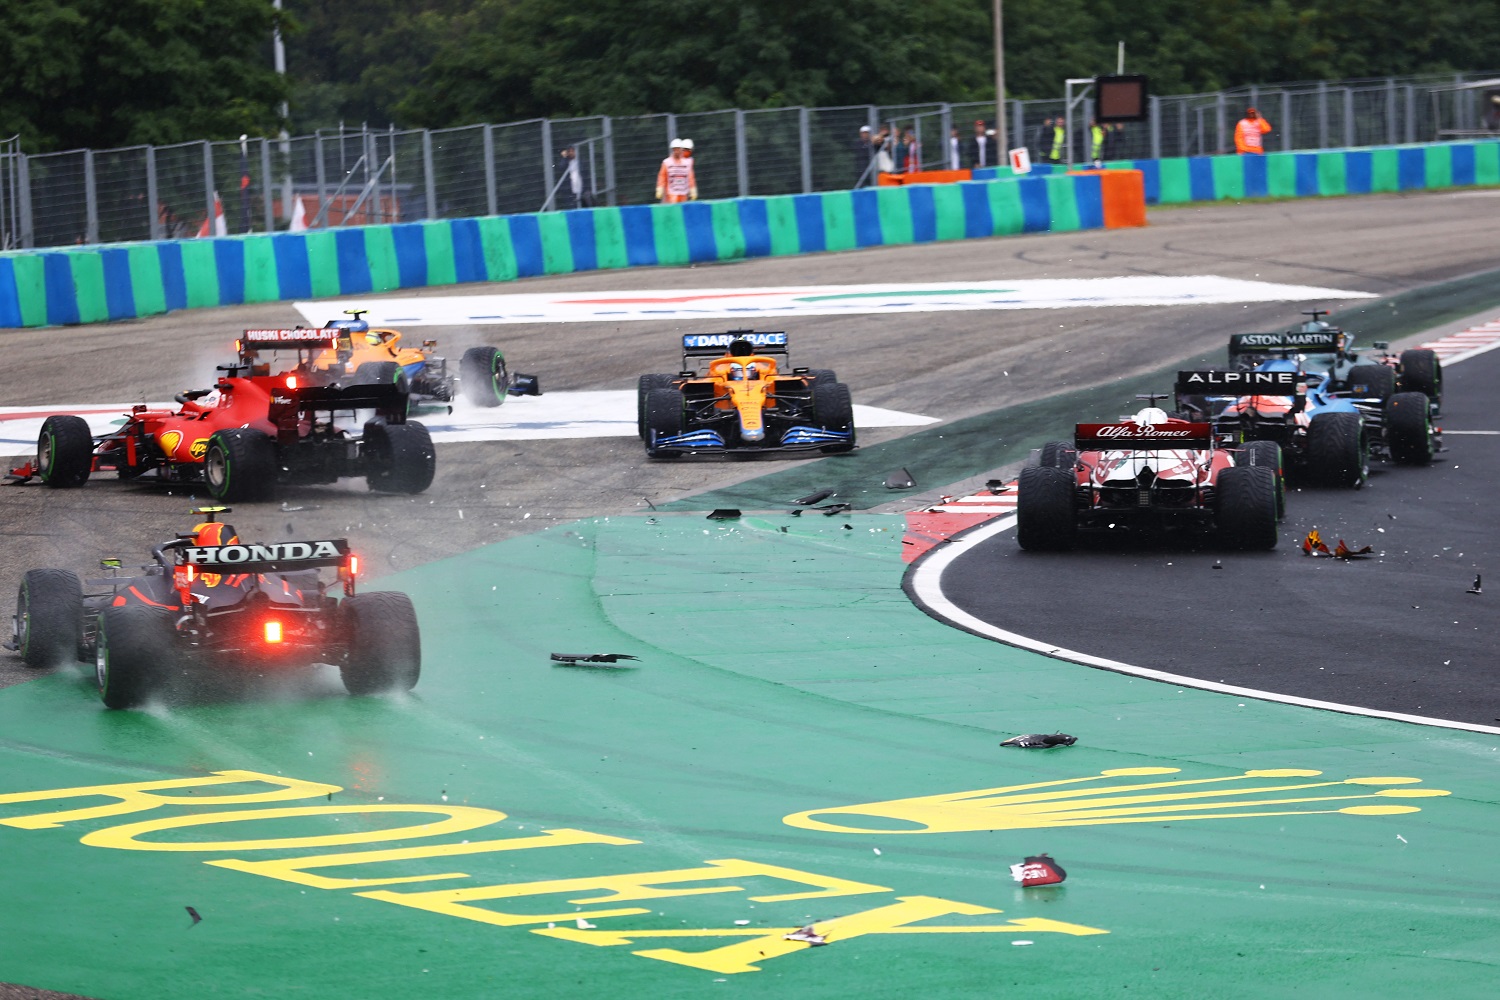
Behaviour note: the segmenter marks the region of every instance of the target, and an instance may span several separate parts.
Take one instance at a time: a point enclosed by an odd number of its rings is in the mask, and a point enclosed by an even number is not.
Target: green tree
[[[0,4],[0,132],[21,134],[27,150],[114,146],[273,133],[277,125],[276,109],[284,90],[268,59],[274,14],[269,0],[7,0]]]

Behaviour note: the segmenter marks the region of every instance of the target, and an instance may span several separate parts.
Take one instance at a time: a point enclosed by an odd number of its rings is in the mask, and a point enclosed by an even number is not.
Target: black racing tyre
[[[1398,392],[1387,402],[1384,413],[1386,443],[1393,461],[1403,465],[1427,465],[1432,461],[1435,451],[1434,437],[1430,412],[1431,400],[1424,392]]]
[[[1336,488],[1358,488],[1364,485],[1368,472],[1368,447],[1361,416],[1352,412],[1334,412],[1313,415],[1308,428],[1307,457],[1311,478],[1318,485]]]
[[[473,405],[481,407],[497,407],[505,401],[510,384],[507,366],[501,351],[495,347],[483,346],[466,349],[460,360],[460,389],[465,400]]]
[[[1401,352],[1397,388],[1399,392],[1422,392],[1436,405],[1441,405],[1442,387],[1442,373],[1441,362],[1435,351],[1428,349],[1411,349]]]
[[[1391,367],[1381,364],[1363,364],[1351,367],[1345,384],[1348,390],[1362,397],[1377,398],[1383,401],[1387,399],[1396,391],[1396,373]]]
[[[674,375],[662,373],[640,375],[638,382],[638,434],[641,440],[645,441],[648,436],[648,432],[646,416],[646,402],[648,394],[657,389],[671,389]]]
[[[1023,467],[1018,478],[1017,513],[1017,540],[1021,548],[1030,551],[1068,551],[1076,545],[1077,519],[1074,500],[1076,483],[1072,473],[1054,467]]]
[[[402,392],[410,392],[410,379],[405,370],[395,361],[389,362],[367,362],[359,365],[352,374],[349,383],[358,385],[394,383]]]
[[[1229,547],[1236,549],[1262,551],[1273,549],[1277,543],[1276,476],[1272,469],[1259,466],[1236,466],[1222,471],[1217,480],[1218,527],[1221,540]]]
[[[104,607],[100,617],[96,651],[96,677],[101,698],[107,707],[117,709],[137,707],[160,688],[171,667],[174,657],[173,626],[170,613],[162,609],[141,605]]]
[[[1240,458],[1235,464],[1256,467],[1266,467],[1274,470],[1278,521],[1285,516],[1285,480],[1282,450],[1277,442],[1265,440],[1244,442],[1240,447]]]
[[[1071,442],[1058,440],[1047,442],[1042,447],[1039,458],[1039,466],[1070,471],[1076,466],[1076,450]]]
[[[679,457],[681,452],[657,450],[654,443],[659,439],[682,434],[684,425],[683,398],[681,391],[673,388],[662,388],[649,391],[645,401],[646,441],[647,455],[652,458],[671,459]]]
[[[217,500],[227,503],[268,499],[273,492],[280,471],[275,442],[269,435],[249,428],[227,428],[211,435],[205,452],[203,474],[210,494]]]
[[[399,424],[391,424],[377,417],[365,423],[361,448],[367,484],[372,491],[403,494],[421,493],[431,485],[435,475],[435,451],[430,434],[423,423],[409,420]]]
[[[421,663],[420,633],[416,613],[409,597],[401,592],[370,592],[345,599],[340,607],[347,646],[345,661],[341,665],[341,675],[346,688],[352,695],[364,695],[390,691],[410,691],[419,680]]]
[[[36,467],[39,478],[49,487],[64,488],[81,486],[88,480],[92,467],[93,437],[87,423],[81,417],[70,415],[54,415],[45,419],[38,437]]]
[[[832,384],[838,381],[835,370],[829,369],[810,369],[807,376],[812,379],[814,385],[821,384]]]
[[[819,380],[814,382],[812,391],[814,416],[819,425],[826,430],[845,432],[849,434],[849,440],[823,446],[820,450],[825,453],[844,453],[852,451],[857,443],[853,413],[852,395],[847,384],[834,381],[824,382]]]
[[[83,609],[82,587],[79,577],[71,571],[59,569],[35,569],[25,572],[17,597],[16,640],[21,657],[29,668],[43,669],[76,661],[82,639],[81,628]]]

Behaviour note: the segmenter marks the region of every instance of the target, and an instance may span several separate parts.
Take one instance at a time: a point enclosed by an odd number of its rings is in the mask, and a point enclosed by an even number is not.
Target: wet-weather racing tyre
[[[1361,415],[1351,412],[1335,412],[1313,415],[1308,429],[1307,458],[1311,478],[1317,485],[1336,488],[1357,488],[1363,486],[1368,473],[1368,448]]]
[[[347,646],[345,661],[341,665],[341,675],[346,688],[351,695],[366,695],[392,691],[409,692],[419,680],[421,663],[420,632],[415,611],[409,597],[401,592],[370,592],[345,599],[340,608]]]
[[[415,421],[394,424],[378,418],[365,423],[361,448],[367,484],[372,491],[401,494],[416,494],[425,491],[432,483],[435,473],[435,451],[430,434],[424,425]]]
[[[856,444],[856,436],[853,413],[852,395],[847,384],[834,381],[825,382],[816,380],[812,392],[815,418],[824,430],[843,432],[849,434],[846,441],[824,446],[819,450],[825,453],[845,453],[853,450]]]
[[[1391,367],[1381,364],[1355,365],[1350,369],[1345,383],[1348,390],[1362,397],[1377,398],[1383,401],[1389,398],[1396,390],[1396,373]]]
[[[1066,470],[1072,470],[1076,464],[1076,450],[1071,442],[1063,441],[1051,441],[1045,443],[1040,452],[1038,464],[1042,467]]]
[[[38,476],[48,487],[65,488],[81,486],[88,480],[92,467],[93,438],[87,423],[82,418],[71,415],[54,415],[45,419],[38,438],[36,466]]]
[[[210,436],[204,458],[204,478],[210,494],[217,500],[228,503],[268,499],[273,492],[279,473],[276,445],[270,436],[249,428],[227,428]]]
[[[638,380],[638,411],[637,415],[638,435],[643,442],[648,439],[647,417],[646,412],[647,398],[652,391],[672,388],[674,376],[664,373],[642,374]]]
[[[1263,551],[1273,549],[1277,542],[1277,520],[1274,469],[1258,466],[1238,466],[1226,469],[1219,475],[1217,482],[1218,524],[1220,538],[1227,547],[1240,550]]]
[[[83,604],[81,580],[73,572],[60,569],[33,569],[25,573],[17,596],[16,637],[19,652],[27,667],[43,669],[75,662],[80,647]]]
[[[1428,465],[1432,460],[1436,450],[1430,413],[1431,399],[1423,392],[1401,392],[1391,397],[1384,410],[1384,429],[1387,447],[1394,463],[1405,465]]]
[[[107,707],[117,709],[137,707],[158,691],[171,668],[174,650],[173,624],[168,610],[143,605],[107,606],[100,615],[96,652],[96,678],[101,698]]]
[[[1400,354],[1400,367],[1397,386],[1399,392],[1420,392],[1426,395],[1436,407],[1441,405],[1442,389],[1442,375],[1441,362],[1435,351],[1428,349],[1408,349]]]
[[[650,389],[645,398],[646,446],[648,457],[660,459],[674,459],[680,456],[680,452],[657,448],[657,441],[679,435],[683,432],[684,419],[682,392],[673,388]]]
[[[1264,467],[1272,469],[1275,474],[1276,504],[1278,521],[1285,516],[1285,481],[1282,451],[1278,442],[1264,440],[1246,442],[1240,446],[1241,457],[1237,464],[1254,467]]]
[[[509,387],[509,377],[506,363],[502,353],[495,347],[472,347],[465,351],[460,360],[460,390],[465,400],[473,405],[481,407],[497,407],[505,401]]]
[[[1060,469],[1039,466],[1022,468],[1018,482],[1017,513],[1017,541],[1021,548],[1030,551],[1068,551],[1076,545],[1077,520],[1074,502],[1075,480],[1071,473]]]

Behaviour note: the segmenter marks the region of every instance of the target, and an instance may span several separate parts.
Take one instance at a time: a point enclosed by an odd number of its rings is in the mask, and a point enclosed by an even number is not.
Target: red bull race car
[[[1116,423],[1083,423],[1076,425],[1074,441],[1049,442],[1042,450],[1038,465],[1022,469],[1018,483],[1016,539],[1023,550],[1058,551],[1073,549],[1081,532],[1122,533],[1187,532],[1214,535],[1229,549],[1270,550],[1276,545],[1284,495],[1278,445],[1261,441],[1239,448],[1226,447],[1210,423],[1174,418],[1154,404],[1165,396],[1147,395],[1150,405]]]
[[[269,498],[277,483],[300,484],[332,483],[342,477],[363,476],[372,490],[412,494],[426,490],[435,474],[435,450],[424,424],[407,419],[407,392],[394,382],[358,383],[342,365],[318,366],[325,352],[339,350],[338,331],[303,329],[247,330],[237,345],[238,361],[218,368],[225,373],[212,388],[177,394],[178,409],[156,409],[143,405],[133,407],[122,427],[96,438],[82,418],[70,415],[48,416],[40,430],[36,459],[8,473],[6,481],[19,484],[35,479],[56,488],[83,486],[94,473],[113,472],[124,481],[147,477],[166,483],[203,482],[214,499],[227,502]]]
[[[684,334],[681,372],[641,375],[638,385],[638,430],[651,459],[673,459],[689,453],[727,453],[742,457],[761,452],[816,450],[831,453],[852,451],[856,442],[851,393],[832,370],[790,367],[787,333],[738,330],[720,334]],[[700,371],[701,359],[713,359]]]
[[[359,562],[344,539],[253,544],[240,541],[229,524],[210,520],[153,548],[151,562],[135,575],[122,574],[121,559],[104,559],[99,565],[110,575],[84,582],[69,569],[34,569],[23,574],[9,646],[29,667],[43,669],[81,660],[94,662],[99,694],[107,708],[133,708],[208,670],[277,672],[324,663],[338,666],[351,695],[412,689],[420,675],[420,633],[410,598],[400,592],[355,593]],[[323,580],[320,570],[335,569],[335,580]]]

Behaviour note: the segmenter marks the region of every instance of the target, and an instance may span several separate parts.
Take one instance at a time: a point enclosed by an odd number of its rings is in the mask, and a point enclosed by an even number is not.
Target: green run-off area
[[[0,980],[117,999],[257,994],[354,998],[620,996],[948,997],[1028,987],[1066,996],[1216,997],[1486,995],[1493,980],[1500,906],[1494,738],[1238,700],[1053,662],[951,629],[917,612],[901,591],[901,517],[750,517],[727,523],[683,513],[595,520],[512,540],[379,581],[414,595],[424,631],[424,677],[410,699],[347,699],[331,674],[304,681],[296,698],[273,691],[116,714],[102,710],[82,674],[68,671],[0,692],[0,860],[9,905],[0,910]],[[1062,887],[1021,890],[1008,867],[1046,851],[1070,874]],[[179,779],[198,784],[19,802],[16,793]],[[1074,748],[1027,752],[997,747],[1009,734],[1057,730],[1080,737]],[[616,669],[554,666],[549,652],[639,655]],[[200,781],[232,769],[267,776],[236,785]],[[39,814],[108,806],[117,813],[37,820]],[[809,923],[827,946],[784,939]]]

